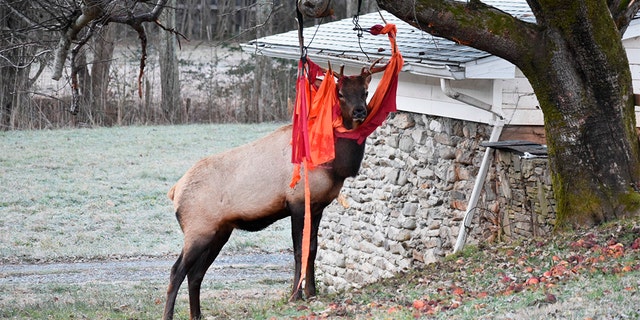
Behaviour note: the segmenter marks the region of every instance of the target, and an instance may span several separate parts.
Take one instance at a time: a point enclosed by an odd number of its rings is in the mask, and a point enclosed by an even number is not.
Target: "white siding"
[[[627,55],[630,65],[631,73],[633,81],[634,93],[640,93],[640,37],[636,37],[624,40],[623,43],[627,51]]]
[[[400,83],[398,87],[397,100],[398,109],[400,110],[445,117],[485,123],[493,123],[493,116],[491,112],[485,111],[465,104],[450,98],[445,95],[441,89],[439,78],[420,76],[407,73],[402,73],[399,78]],[[492,92],[492,80],[462,80],[458,81],[452,80],[451,85],[455,90],[473,97],[489,104],[493,103]],[[377,85],[377,79],[374,79],[373,85]]]
[[[506,123],[512,125],[544,125],[542,110],[539,107],[539,103],[528,80],[524,76],[521,71],[517,70],[514,79],[502,80],[495,80],[501,82],[502,87],[503,109]]]
[[[468,66],[475,79],[457,80],[452,80],[451,85],[453,89],[485,102],[493,106],[493,111],[504,116],[507,125],[537,125],[542,126],[544,122],[543,115],[537,99],[529,82],[518,68],[512,70],[499,63],[499,60],[487,58],[479,63]],[[439,78],[412,74],[407,72],[400,73],[397,100],[398,110],[452,118],[483,123],[493,124],[494,114],[465,104],[448,97],[441,90]],[[640,93],[640,37],[625,39],[623,42],[627,50],[633,80],[634,92]],[[492,79],[478,79],[488,78],[487,68],[501,66]],[[377,74],[373,78],[371,86],[372,90],[376,87],[381,75]],[[359,73],[360,69],[347,69],[344,73],[351,74]],[[636,117],[640,120],[640,107],[636,107]],[[511,72],[512,78],[500,79]],[[501,93],[501,97],[494,96]]]

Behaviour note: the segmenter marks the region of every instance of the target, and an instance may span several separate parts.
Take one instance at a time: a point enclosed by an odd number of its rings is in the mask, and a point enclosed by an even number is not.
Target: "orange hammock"
[[[292,163],[294,163],[294,170],[290,187],[294,188],[301,177],[300,173],[301,165],[304,172],[305,200],[305,213],[302,249],[302,264],[300,282],[294,285],[300,287],[304,278],[307,266],[310,246],[311,220],[308,172],[317,166],[329,162],[335,158],[334,142],[336,138],[344,138],[356,140],[360,145],[384,121],[389,113],[396,111],[396,99],[398,76],[403,64],[403,59],[396,46],[396,26],[392,24],[387,24],[383,27],[378,25],[372,27],[370,32],[374,35],[387,34],[392,48],[392,55],[377,88],[368,105],[368,115],[362,124],[355,129],[349,130],[343,126],[335,81],[333,81],[333,72],[330,68],[325,75],[320,67],[305,57],[300,60],[298,68],[298,77],[296,85],[297,96],[293,116],[292,149]],[[318,88],[314,84],[319,76],[324,76],[324,80]]]

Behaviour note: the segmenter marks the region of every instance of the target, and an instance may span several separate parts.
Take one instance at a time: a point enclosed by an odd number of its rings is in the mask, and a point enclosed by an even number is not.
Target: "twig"
[[[156,25],[157,25],[164,30],[171,33],[175,35],[180,49],[182,49],[181,43],[179,38],[181,37],[187,41],[189,41],[189,39],[183,34],[178,31],[174,28],[169,28],[160,23],[160,21],[159,20],[155,20]]]

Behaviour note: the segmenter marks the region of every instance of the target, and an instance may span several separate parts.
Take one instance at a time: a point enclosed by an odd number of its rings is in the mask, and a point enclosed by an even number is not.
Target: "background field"
[[[172,205],[165,194],[191,165],[201,158],[247,142],[267,134],[282,124],[229,125],[211,125],[124,127],[43,131],[13,131],[0,133],[0,263],[91,260],[111,258],[177,255],[181,249],[182,235],[174,215]],[[288,249],[290,245],[288,219],[261,233],[236,232],[224,250],[229,252],[248,251],[274,252]]]

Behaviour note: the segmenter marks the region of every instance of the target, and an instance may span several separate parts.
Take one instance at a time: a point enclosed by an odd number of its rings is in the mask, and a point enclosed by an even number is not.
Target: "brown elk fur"
[[[207,270],[226,242],[234,229],[257,231],[280,219],[291,216],[295,264],[294,283],[297,284],[300,276],[302,236],[304,212],[304,187],[301,182],[293,188],[289,187],[293,170],[291,162],[291,147],[292,125],[281,128],[261,139],[228,151],[202,159],[189,169],[169,192],[167,196],[173,201],[177,219],[184,234],[184,248],[172,269],[163,319],[172,319],[178,289],[186,276],[188,280],[191,319],[200,317],[200,285]],[[304,291],[307,298],[316,294],[314,270],[314,263],[317,246],[317,232],[323,209],[337,197],[345,178],[356,175],[363,157],[364,145],[352,140],[338,138],[335,142],[336,157],[332,162],[309,171],[312,215],[312,238]],[[362,119],[353,119],[353,113],[367,113],[366,100],[367,88],[372,75],[364,68],[360,76],[343,77],[339,91],[344,127],[356,127]],[[295,285],[291,299],[302,298],[302,293]]]

